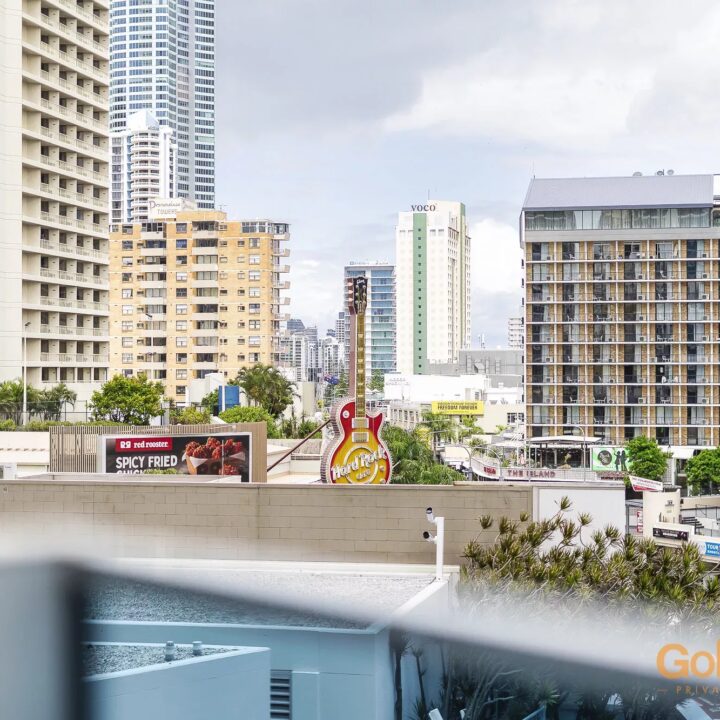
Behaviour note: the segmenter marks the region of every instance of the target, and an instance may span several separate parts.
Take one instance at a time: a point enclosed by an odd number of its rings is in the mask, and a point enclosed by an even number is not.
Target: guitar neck
[[[366,411],[365,380],[366,382],[365,343],[365,313],[359,313],[356,317],[356,402],[355,417],[364,419]]]

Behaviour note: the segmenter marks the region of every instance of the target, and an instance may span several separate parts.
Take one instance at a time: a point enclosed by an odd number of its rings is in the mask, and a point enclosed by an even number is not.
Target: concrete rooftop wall
[[[532,516],[532,485],[524,484],[475,483],[461,486],[429,486],[243,485],[119,479],[114,476],[88,476],[42,480],[21,479],[0,483],[0,538],[19,531],[49,545],[58,534],[65,541],[78,540],[82,546],[96,548],[98,552],[123,556],[228,559],[326,560],[361,562],[434,563],[435,547],[422,539],[422,531],[434,529],[425,520],[425,507],[432,506],[437,514],[446,516],[446,561],[459,564],[465,544],[477,537],[491,542],[495,532],[481,533],[478,518],[485,513],[517,519],[523,510]]]

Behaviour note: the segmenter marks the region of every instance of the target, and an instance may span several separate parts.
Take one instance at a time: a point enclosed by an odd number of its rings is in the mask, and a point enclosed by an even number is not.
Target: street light
[[[580,431],[580,435],[582,438],[581,448],[582,452],[581,469],[585,470],[586,466],[585,457],[586,449],[585,436],[585,432],[581,426],[577,425],[568,425],[572,430],[576,429]]]
[[[503,459],[498,453],[495,449],[493,449],[489,446],[485,446],[484,450],[487,452],[492,450],[492,455],[496,458],[498,462],[499,472],[499,481],[502,481],[502,477]]]
[[[27,425],[27,336],[26,332],[31,323],[29,321],[24,324],[22,340],[23,340],[23,359],[22,363],[23,367],[23,400],[22,419],[23,425]]]

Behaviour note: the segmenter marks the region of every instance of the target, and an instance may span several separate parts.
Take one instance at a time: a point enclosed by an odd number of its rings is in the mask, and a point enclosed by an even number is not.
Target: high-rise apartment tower
[[[408,374],[422,374],[427,372],[429,364],[458,363],[460,350],[470,347],[471,321],[470,304],[471,300],[470,238],[468,234],[464,203],[444,201],[429,201],[423,205],[412,206],[410,211],[399,213],[396,237],[397,371]]]
[[[63,381],[77,393],[80,400],[87,399],[94,386],[107,378],[109,330],[108,323],[108,3],[98,0],[63,2],[39,0],[0,0],[3,66],[0,75],[0,234],[2,246],[0,277],[0,380],[20,378],[26,366],[28,383],[40,389]]]
[[[528,434],[533,437],[584,433],[617,445],[639,434],[655,438],[663,446],[718,445],[720,390],[720,286],[720,211],[712,175],[659,175],[630,177],[532,180],[522,209],[520,242],[525,254],[525,388]]]
[[[161,2],[130,0],[111,0],[111,89],[110,128],[113,133],[125,131],[133,114],[140,110],[149,110],[159,123],[172,129],[177,147],[177,196],[193,198],[200,208],[213,208],[215,204],[215,37],[215,0],[165,0]],[[113,211],[122,200],[115,186],[120,176],[129,172],[113,157]]]

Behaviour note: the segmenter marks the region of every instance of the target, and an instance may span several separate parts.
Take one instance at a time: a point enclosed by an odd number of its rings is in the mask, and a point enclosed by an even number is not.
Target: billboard
[[[625,473],[631,471],[631,462],[628,460],[627,451],[623,446],[597,446],[591,448],[591,466],[593,471],[600,472],[614,472]]]
[[[663,483],[659,481],[651,480],[631,475],[630,474],[629,479],[633,490],[639,491],[663,492]]]
[[[167,219],[174,220],[179,212],[197,209],[197,203],[187,198],[180,197],[176,198],[164,198],[156,197],[150,199],[148,203],[148,216],[150,220]]]
[[[431,406],[431,412],[435,414],[446,415],[469,415],[480,416],[484,415],[484,401],[432,401]]]
[[[215,433],[206,435],[183,435],[167,436],[139,435],[100,436],[98,456],[99,472],[117,474],[142,474],[148,471],[173,471],[177,474],[202,476],[209,475],[233,476],[238,482],[250,482],[252,443],[251,433]]]

